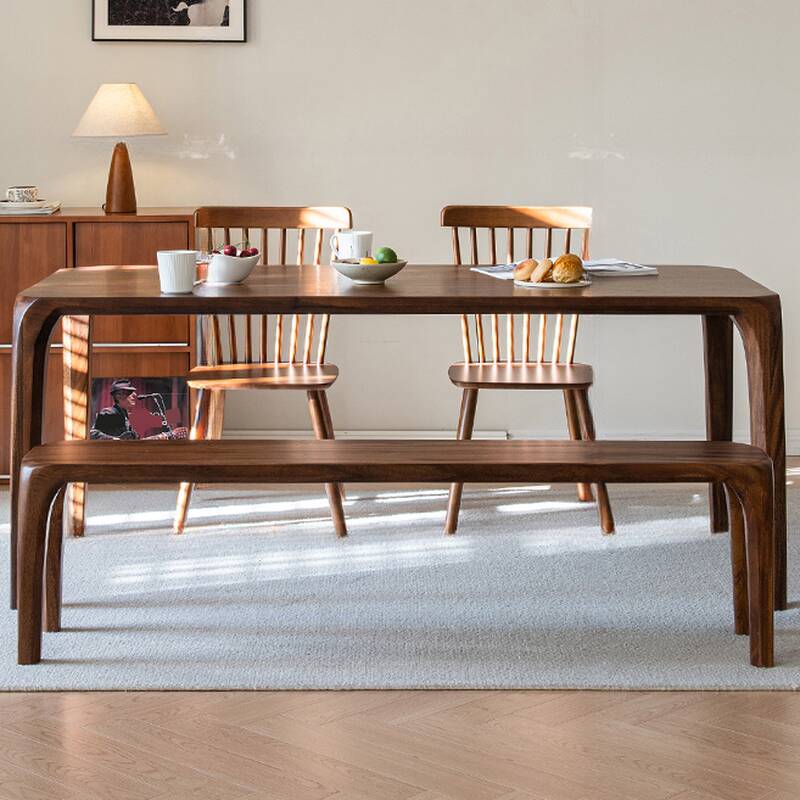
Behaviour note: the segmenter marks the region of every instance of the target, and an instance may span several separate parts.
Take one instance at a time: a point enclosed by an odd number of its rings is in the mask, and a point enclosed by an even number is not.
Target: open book
[[[613,277],[623,277],[653,275],[659,274],[657,268],[612,258],[590,260],[584,261],[584,270],[592,276]],[[504,280],[512,280],[514,270],[519,262],[509,264],[475,267],[470,268],[474,271]]]

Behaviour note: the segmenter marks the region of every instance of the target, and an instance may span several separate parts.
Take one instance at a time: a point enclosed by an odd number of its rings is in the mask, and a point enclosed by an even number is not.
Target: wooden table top
[[[596,314],[732,314],[750,304],[777,301],[777,294],[733,269],[705,266],[659,266],[658,276],[620,277],[595,277],[591,287],[531,290],[454,265],[410,265],[384,285],[370,286],[355,285],[327,265],[258,267],[242,285],[227,287],[196,286],[192,295],[161,295],[155,266],[114,266],[59,270],[18,295],[18,301],[39,303],[61,314],[277,313],[430,314],[510,312],[578,312]]]

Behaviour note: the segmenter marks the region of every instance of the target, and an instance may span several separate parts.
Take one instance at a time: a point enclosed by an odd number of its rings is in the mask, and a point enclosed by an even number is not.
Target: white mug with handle
[[[371,256],[373,233],[368,231],[346,230],[334,234],[330,240],[331,256],[333,260],[341,261],[349,259],[358,259]]]

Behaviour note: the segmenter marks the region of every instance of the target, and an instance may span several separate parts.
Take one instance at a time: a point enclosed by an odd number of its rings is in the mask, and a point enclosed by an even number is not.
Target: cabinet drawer
[[[105,221],[101,222],[80,222],[75,225],[75,267],[133,264],[155,265],[157,260],[156,254],[159,249],[185,249],[189,247],[189,224],[184,222],[116,222]],[[93,340],[98,343],[140,343],[144,342],[189,343],[189,317],[183,316],[95,317]]]
[[[92,356],[91,369],[93,377],[129,378],[138,377],[156,377],[187,376],[190,368],[190,352],[156,352],[118,353],[111,351],[95,351]]]
[[[45,406],[44,441],[55,441],[64,439],[64,420],[62,383],[63,379],[61,349],[51,349],[47,371],[47,386]],[[10,442],[12,371],[12,359],[10,350],[4,349],[0,351],[0,436],[3,443]],[[0,448],[0,476],[8,476],[10,469],[10,452],[8,446]]]

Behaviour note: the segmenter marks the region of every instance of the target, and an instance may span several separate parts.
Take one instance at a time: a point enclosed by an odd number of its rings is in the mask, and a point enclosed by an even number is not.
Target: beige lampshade
[[[99,88],[73,133],[74,137],[113,137],[122,138],[146,135],[160,135],[166,133],[152,107],[136,84],[103,84]]]

